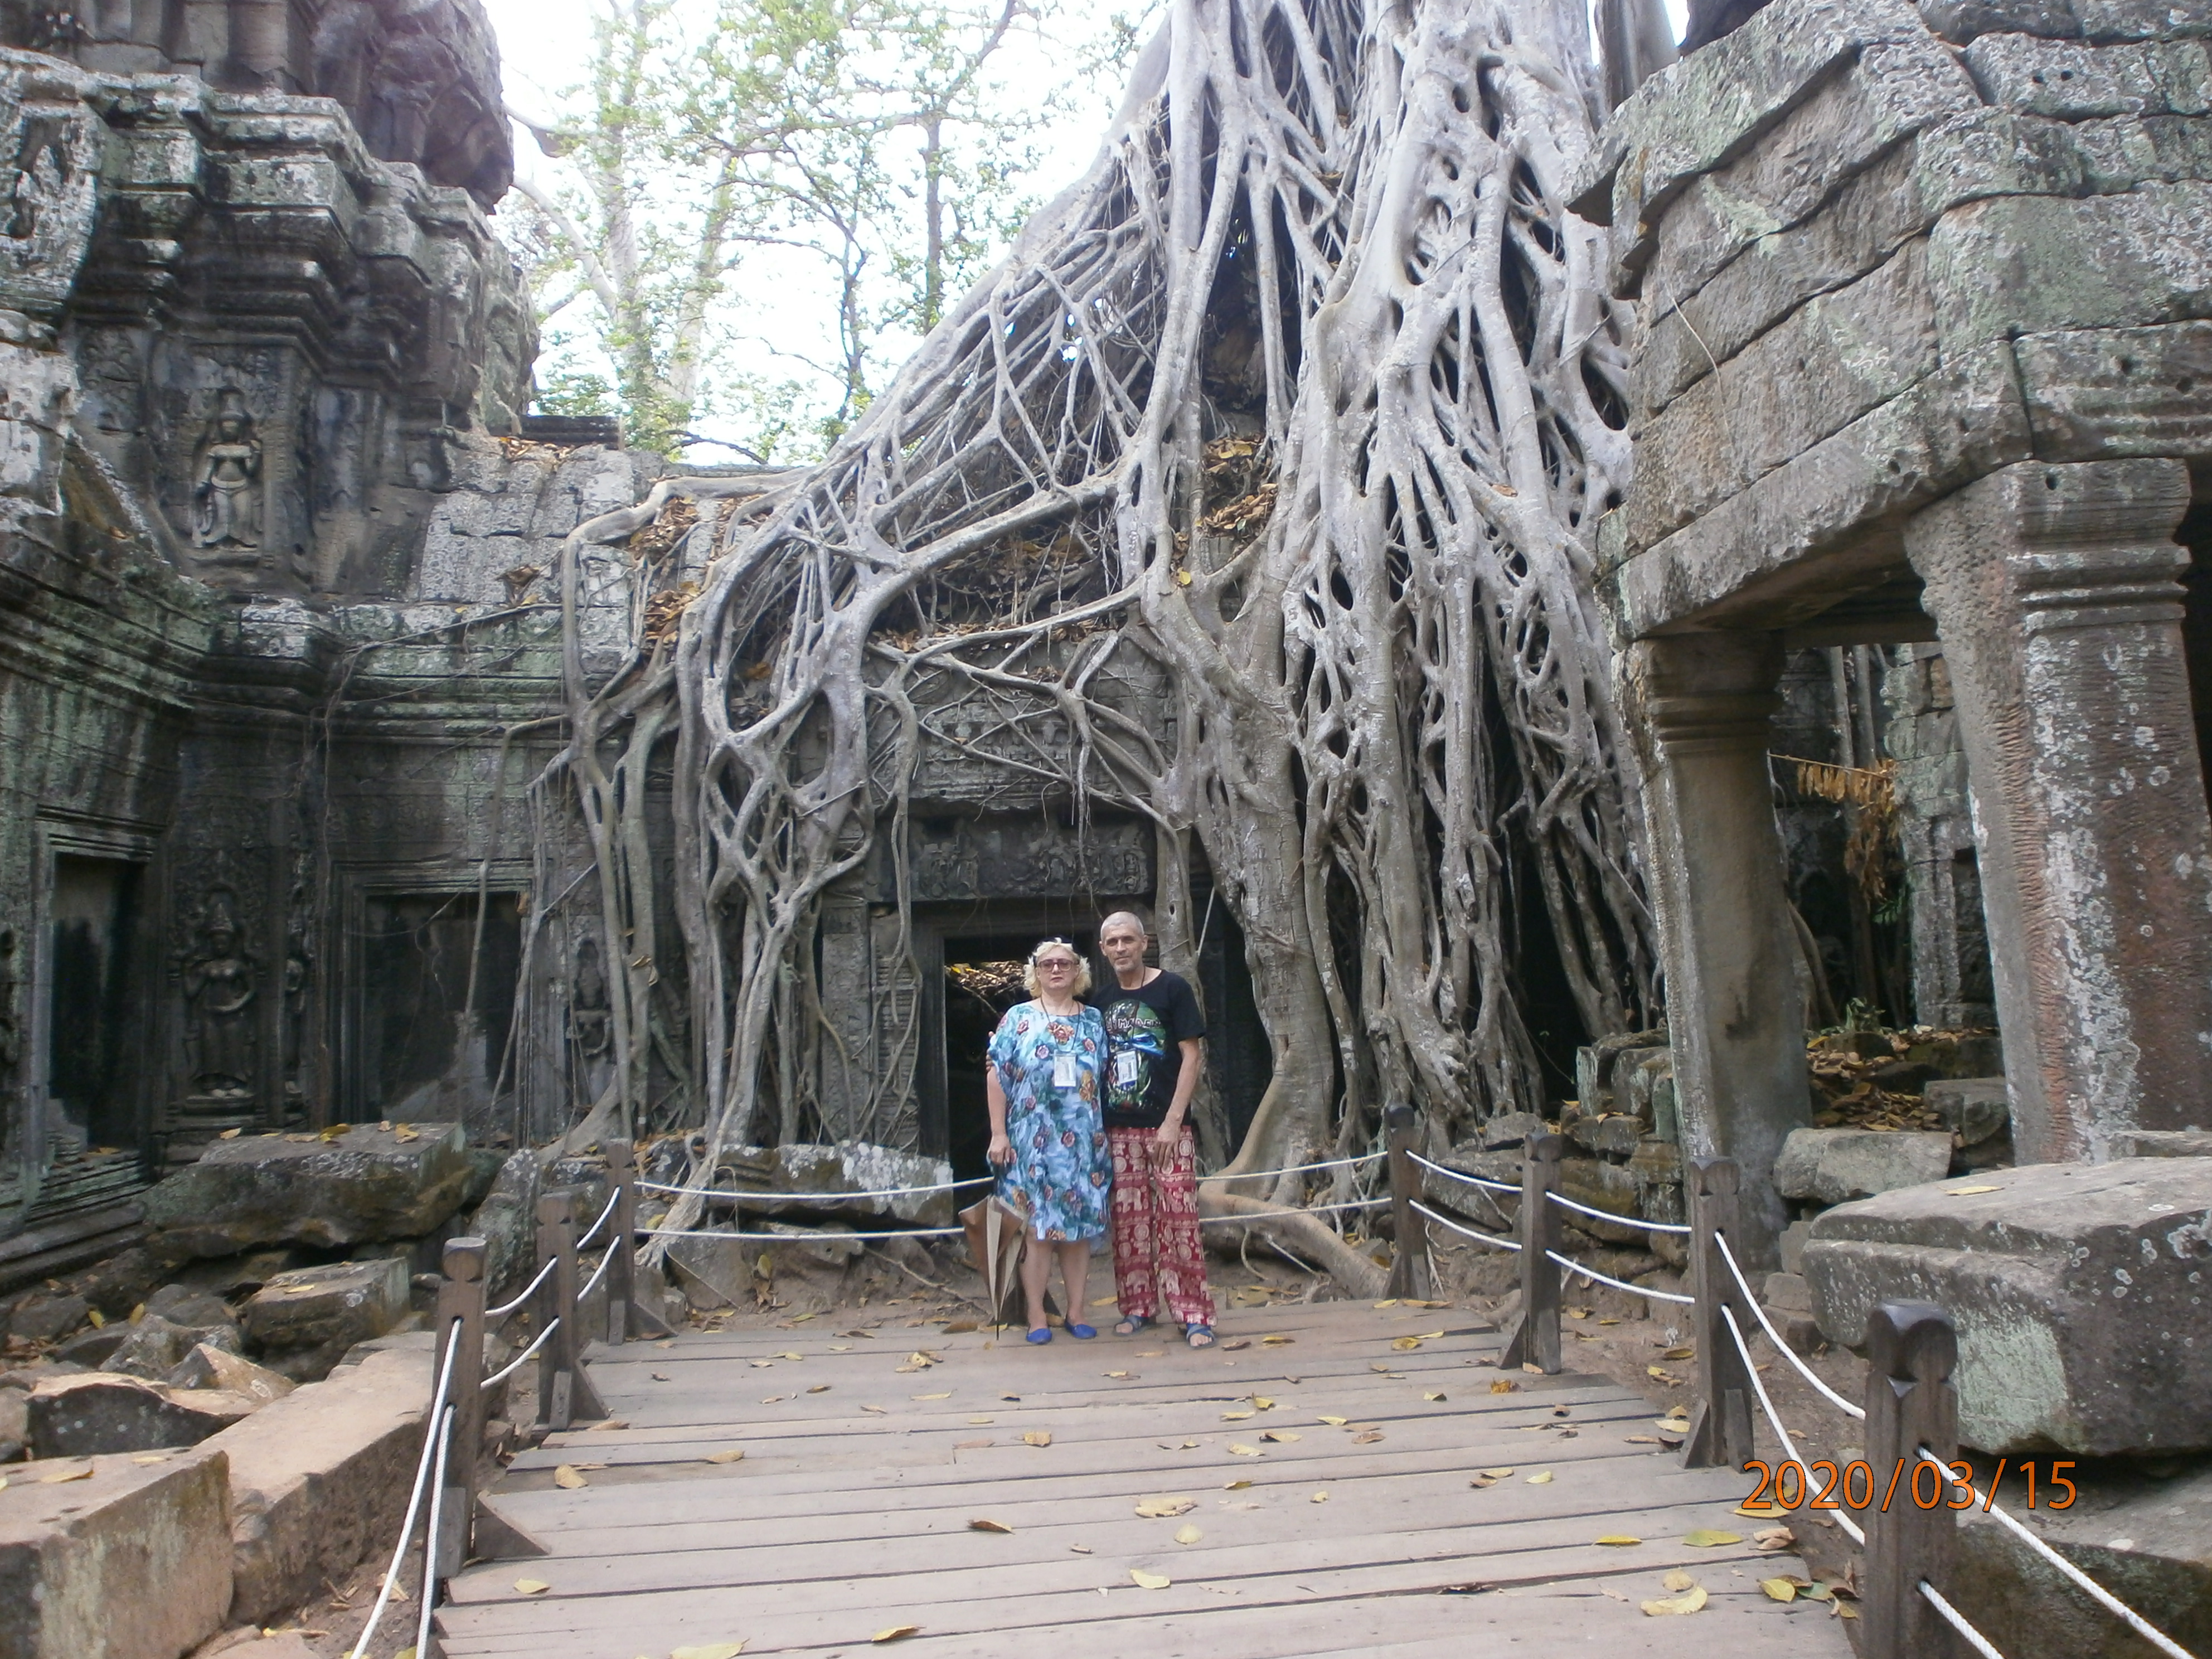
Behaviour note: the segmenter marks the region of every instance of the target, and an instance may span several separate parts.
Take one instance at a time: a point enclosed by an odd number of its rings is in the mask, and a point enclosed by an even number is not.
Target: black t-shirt
[[[1173,972],[1161,971],[1147,983],[1133,990],[1111,982],[1093,994],[1103,1012],[1107,1034],[1105,1121],[1109,1127],[1157,1128],[1163,1123],[1174,1098],[1182,1061],[1181,1042],[1206,1036],[1205,1021],[1188,983]]]

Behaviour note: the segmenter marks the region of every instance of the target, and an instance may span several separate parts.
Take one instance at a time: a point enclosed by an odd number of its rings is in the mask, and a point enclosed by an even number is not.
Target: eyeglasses
[[[1075,958],[1054,957],[1043,958],[1033,958],[1034,965],[1042,970],[1058,970],[1074,971],[1079,965]]]

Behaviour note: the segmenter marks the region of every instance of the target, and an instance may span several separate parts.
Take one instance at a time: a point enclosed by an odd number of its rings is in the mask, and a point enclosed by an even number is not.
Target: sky
[[[588,54],[592,0],[483,0],[500,42],[507,101],[514,110],[541,118],[558,107],[560,92],[581,78]],[[794,371],[768,341],[799,342],[820,357],[830,357],[831,319],[808,292],[808,282],[789,280],[770,268],[741,273],[734,301],[744,308],[744,327],[753,341],[735,347],[728,368],[778,380]],[[1044,201],[1076,178],[1093,158],[1103,125],[1121,100],[1120,86],[1084,88],[1072,107],[1040,137],[1042,157],[1032,195]],[[1050,47],[1031,34],[1018,37],[1007,46],[1015,81],[1049,84],[1065,78]],[[1114,11],[1135,9],[1129,0],[1060,0],[1058,33],[1073,40],[1096,31]],[[514,140],[519,173],[547,176],[548,166],[527,131],[517,125]],[[690,456],[696,463],[735,459],[727,449],[701,447]],[[1685,23],[1686,0],[1665,0],[1679,38]],[[709,11],[714,0],[678,0],[679,4]],[[711,434],[716,428],[711,419],[695,423]]]

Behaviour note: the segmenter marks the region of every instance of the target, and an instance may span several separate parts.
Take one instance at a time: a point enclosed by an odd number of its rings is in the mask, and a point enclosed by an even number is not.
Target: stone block
[[[2191,1129],[2174,1131],[2124,1131],[2112,1137],[2114,1158],[2212,1158],[2212,1131]]]
[[[1801,1128],[1790,1133],[1773,1167],[1777,1189],[1786,1198],[1832,1206],[1942,1179],[1949,1169],[1952,1151],[1948,1133],[1893,1132],[1846,1128]]]
[[[143,1305],[146,1316],[159,1316],[179,1327],[213,1328],[238,1323],[227,1302],[204,1288],[181,1284],[173,1284],[163,1286],[149,1297]]]
[[[153,1381],[165,1381],[196,1347],[204,1346],[237,1352],[240,1346],[240,1328],[233,1321],[204,1327],[179,1326],[151,1312],[125,1328],[124,1340],[110,1352],[100,1369]]]
[[[195,1445],[258,1409],[260,1401],[218,1390],[173,1389],[115,1373],[91,1372],[52,1379],[33,1389],[26,1401],[30,1447],[36,1457],[47,1458],[148,1451]]]
[[[1768,1274],[1761,1291],[1760,1301],[1769,1311],[1809,1315],[1813,1312],[1810,1288],[1803,1277],[1795,1273],[1779,1272]]]
[[[2124,115],[2170,114],[2202,115],[2212,109],[2212,66],[2200,46],[2181,42],[2158,42],[2100,46],[2011,33],[1984,35],[1968,47],[1964,55],[1969,70],[1985,99],[1993,105],[2067,121]]]
[[[2066,0],[1919,0],[1921,13],[1931,29],[1943,39],[1963,46],[1986,33],[2014,32],[2051,38],[2071,38],[2081,34],[2081,23]]]
[[[505,1159],[483,1200],[471,1215],[461,1233],[484,1238],[486,1249],[483,1275],[488,1301],[495,1304],[508,1298],[536,1269],[535,1206],[543,1187],[540,1160],[535,1152],[524,1148]]]
[[[126,1322],[114,1321],[103,1326],[85,1329],[58,1344],[51,1352],[52,1359],[90,1370],[104,1370],[109,1358],[132,1333],[133,1328]]]
[[[233,1593],[225,1458],[220,1452],[199,1450],[152,1462],[122,1455],[94,1457],[89,1478],[49,1485],[42,1477],[85,1467],[83,1462],[11,1471],[10,1487],[0,1509],[0,1659],[179,1659],[218,1629]]]
[[[30,1297],[18,1303],[9,1319],[9,1333],[12,1337],[35,1341],[52,1341],[75,1330],[86,1322],[91,1310],[85,1299],[71,1295]]]
[[[2008,1131],[2010,1110],[2006,1081],[2001,1077],[1930,1080],[1923,1090],[1924,1102],[1964,1147],[1976,1146]]]
[[[296,1386],[292,1381],[234,1352],[205,1344],[194,1347],[165,1380],[173,1389],[215,1389],[260,1401],[264,1404],[289,1394]]]
[[[1787,1273],[1802,1275],[1803,1249],[1811,1231],[1811,1221],[1799,1218],[1789,1224],[1779,1236],[1778,1244],[1782,1271]]]
[[[25,1390],[11,1388],[0,1388],[0,1462],[12,1462],[25,1455],[28,1440],[27,1395]]]
[[[2203,1335],[2207,1273],[2212,1273],[2212,1158],[2137,1158],[2102,1164],[2041,1164],[1904,1190],[1831,1209],[1815,1220],[1803,1259],[1821,1329],[1836,1342],[1863,1342],[1868,1313],[1879,1301],[1922,1300],[1947,1308],[1958,1324],[1960,1439],[1990,1454],[2069,1453],[2082,1456],[2180,1452],[2212,1448],[2212,1342]]]
[[[209,1443],[229,1459],[235,1594],[229,1604],[233,1620],[259,1622],[295,1605],[376,1550],[388,1550],[402,1520],[421,1448],[423,1422],[434,1379],[432,1349],[427,1345],[375,1352],[319,1382],[303,1386]]]
[[[1480,1135],[1481,1145],[1486,1150],[1513,1149],[1522,1147],[1529,1136],[1544,1133],[1546,1127],[1543,1120],[1533,1112],[1507,1112],[1492,1119],[1482,1126]]]
[[[880,1192],[921,1187],[941,1187],[953,1180],[951,1165],[941,1160],[861,1141],[824,1144],[797,1143],[772,1147],[725,1147],[717,1162],[732,1171],[732,1189],[745,1192],[743,1207],[749,1212],[807,1220],[890,1218],[902,1226],[927,1227],[954,1224],[955,1194],[941,1190],[915,1196],[821,1201],[841,1193]],[[588,1224],[592,1216],[580,1213],[580,1224]],[[814,1195],[794,1202],[792,1194]]]
[[[401,1132],[363,1125],[334,1137],[270,1135],[215,1142],[197,1163],[166,1178],[146,1194],[143,1203],[166,1243],[193,1256],[224,1256],[269,1244],[295,1243],[330,1248],[423,1236],[453,1215],[468,1191],[473,1174],[461,1125],[429,1123]]]
[[[324,1375],[352,1345],[380,1336],[397,1327],[410,1312],[407,1263],[403,1258],[386,1257],[295,1270],[273,1278],[246,1304],[245,1329],[273,1368],[296,1379]]]

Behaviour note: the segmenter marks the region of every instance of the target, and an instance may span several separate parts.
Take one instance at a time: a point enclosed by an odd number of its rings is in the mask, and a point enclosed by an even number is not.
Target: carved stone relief
[[[195,946],[180,967],[185,1012],[185,1038],[191,1107],[234,1110],[255,1094],[258,1042],[255,1027],[259,963],[243,945],[234,890],[221,885],[210,889],[199,904]]]
[[[192,539],[209,562],[252,567],[262,563],[262,444],[255,434],[255,422],[237,388],[222,390],[218,408],[197,449],[192,496]]]
[[[916,826],[911,845],[912,897],[918,901],[1141,894],[1152,890],[1153,840],[1150,827],[1137,823],[1093,823],[1079,831],[1036,817],[955,820],[949,823]]]
[[[48,316],[59,309],[70,293],[90,239],[100,167],[100,123],[80,99],[76,76],[61,65],[18,52],[0,52],[0,161],[8,167],[4,201],[0,201],[0,307]]]

